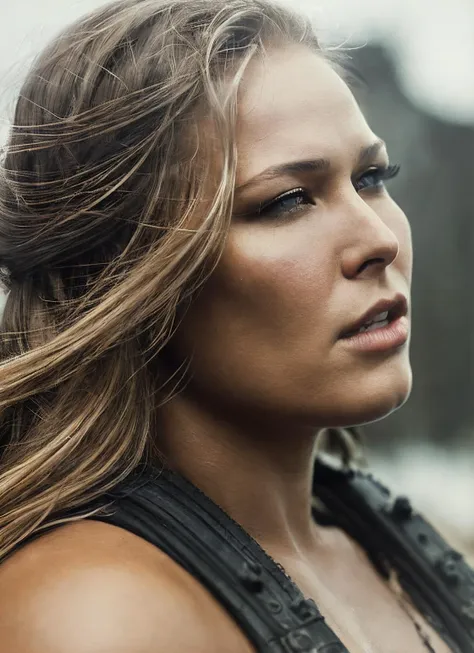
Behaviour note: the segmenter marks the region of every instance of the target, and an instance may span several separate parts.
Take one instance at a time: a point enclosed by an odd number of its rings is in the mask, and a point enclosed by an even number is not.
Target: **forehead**
[[[326,157],[332,161],[345,157],[354,158],[362,148],[375,140],[349,88],[322,55],[303,46],[290,46],[268,51],[264,55],[253,60],[246,71],[240,88],[237,133],[240,167],[245,167],[245,177],[255,175],[264,167],[286,162],[294,158]]]

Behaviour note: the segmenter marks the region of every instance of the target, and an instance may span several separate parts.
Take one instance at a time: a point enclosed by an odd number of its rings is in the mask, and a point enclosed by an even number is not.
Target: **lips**
[[[406,297],[398,293],[392,300],[384,299],[379,301],[358,319],[344,328],[340,334],[339,339],[349,338],[361,332],[383,327],[401,317],[406,315],[408,311],[408,303]]]

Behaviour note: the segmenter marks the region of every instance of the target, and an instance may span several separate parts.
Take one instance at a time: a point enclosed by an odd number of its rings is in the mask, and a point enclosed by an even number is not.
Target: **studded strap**
[[[474,571],[464,560],[462,555],[451,548],[435,529],[420,515],[414,511],[407,497],[391,497],[390,492],[371,475],[351,470],[345,471],[335,470],[319,462],[315,465],[314,482],[314,493],[325,505],[329,513],[329,520],[343,529],[360,543],[381,573],[387,576],[392,568],[397,572],[398,580],[414,605],[453,650],[460,653],[470,653],[474,651]]]
[[[259,653],[350,653],[329,627],[313,601],[305,599],[302,593],[280,568],[236,522],[194,486],[181,477],[168,471],[163,471],[151,477],[142,475],[133,482],[129,480],[108,495],[114,504],[92,518],[108,522],[131,531],[160,548],[202,583],[230,613]]]
[[[328,626],[314,602],[305,598],[300,590],[283,571],[236,522],[197,488],[182,477],[167,470],[159,471],[146,469],[116,488],[106,497],[111,505],[93,518],[112,523],[137,534],[161,549],[202,583],[228,611],[259,653],[350,653]],[[421,516],[415,513],[406,498],[391,499],[389,491],[370,476],[358,472],[336,470],[317,460],[314,475],[314,493],[326,507],[316,518],[338,525],[359,542],[382,575],[388,575],[390,569],[396,569],[401,584],[419,610],[445,640],[455,653],[474,653],[474,573],[464,561]]]

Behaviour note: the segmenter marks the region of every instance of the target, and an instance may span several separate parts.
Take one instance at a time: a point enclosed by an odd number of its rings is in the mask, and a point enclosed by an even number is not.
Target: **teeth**
[[[383,320],[385,321],[380,321],[374,322],[368,326],[364,327],[361,328],[359,332],[362,332],[369,331],[382,328],[388,325],[390,321],[386,320]]]
[[[371,320],[361,327],[358,332],[362,332],[383,326],[385,326],[387,321],[388,315],[388,310],[378,314]]]
[[[372,322],[378,322],[385,321],[388,317],[388,310],[377,315],[373,318]]]
[[[349,334],[345,337],[349,337],[358,333],[362,333],[373,330],[385,327],[389,324],[390,320],[388,319],[389,311],[385,311],[378,314],[371,320],[361,327],[356,331]]]

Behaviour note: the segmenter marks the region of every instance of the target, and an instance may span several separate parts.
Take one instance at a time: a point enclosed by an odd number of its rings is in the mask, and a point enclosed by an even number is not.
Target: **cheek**
[[[302,229],[268,228],[236,231],[230,238],[216,277],[225,295],[235,303],[234,307],[255,328],[262,327],[274,331],[278,329],[288,336],[295,327],[301,332],[301,320],[318,319],[318,309],[327,301],[334,276],[331,263],[330,247],[318,248],[316,239],[302,225]]]
[[[293,402],[306,391],[315,374],[320,378],[319,361],[325,361],[324,353],[328,343],[327,309],[334,287],[337,256],[326,239],[324,248],[316,245],[322,238],[303,219],[289,226],[277,228],[255,226],[232,230],[219,264],[185,317],[175,342],[181,354],[192,354],[193,387],[225,402],[231,397],[240,397],[254,405],[274,404],[276,396],[278,403]],[[295,390],[293,395],[289,389],[289,379]]]

